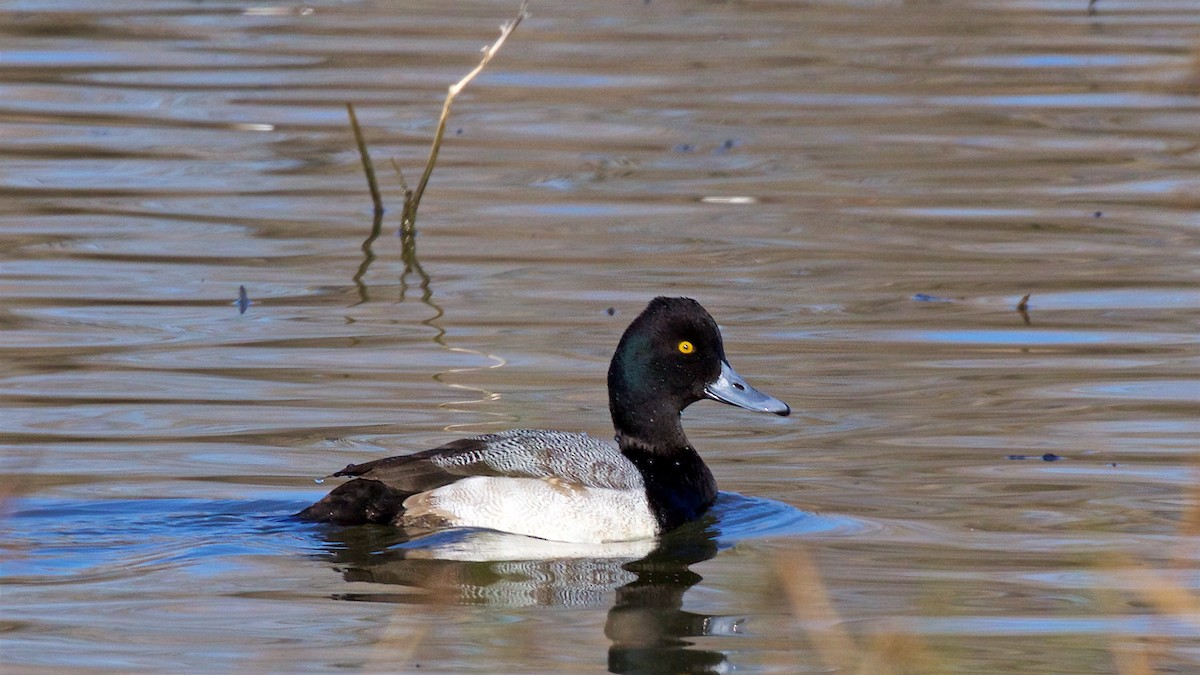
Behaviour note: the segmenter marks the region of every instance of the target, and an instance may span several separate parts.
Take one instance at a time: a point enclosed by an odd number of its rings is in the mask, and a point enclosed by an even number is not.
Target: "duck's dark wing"
[[[616,448],[584,434],[544,430],[518,429],[456,440],[439,447],[409,455],[386,458],[348,466],[333,476],[355,477],[297,515],[304,519],[342,524],[389,523],[402,511],[404,500],[413,495],[435,489],[467,477],[482,476],[524,478],[554,478],[587,487],[631,489],[643,486],[641,474]]]
[[[480,451],[485,447],[476,439],[460,439],[435,448],[408,455],[390,457],[357,464],[351,464],[332,475],[336,477],[351,477],[379,481],[391,488],[413,494],[437,488],[469,475],[501,475],[484,462],[469,462],[469,456]],[[455,458],[462,462],[461,468],[451,463]]]

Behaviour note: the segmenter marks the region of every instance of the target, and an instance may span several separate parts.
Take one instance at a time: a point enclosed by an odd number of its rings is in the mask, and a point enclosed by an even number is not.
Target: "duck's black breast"
[[[660,449],[651,450],[626,441],[622,446],[622,453],[637,469],[641,475],[650,509],[660,526],[660,531],[666,532],[699,517],[715,502],[718,492],[716,482],[709,469],[694,449],[689,446],[665,453]]]

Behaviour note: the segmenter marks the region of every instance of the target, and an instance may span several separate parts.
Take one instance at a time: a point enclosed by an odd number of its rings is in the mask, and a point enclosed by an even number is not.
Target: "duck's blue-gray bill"
[[[790,415],[790,407],[783,402],[752,387],[726,362],[722,361],[720,376],[705,387],[705,394],[711,399],[744,408],[753,411],[773,413],[782,416]]]

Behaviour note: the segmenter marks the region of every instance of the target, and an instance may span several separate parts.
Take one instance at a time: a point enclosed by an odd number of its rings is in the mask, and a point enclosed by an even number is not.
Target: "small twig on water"
[[[1028,293],[1021,298],[1015,309],[1021,316],[1026,325],[1030,325],[1032,323],[1028,313],[1028,301],[1032,294]]]
[[[410,227],[415,221],[417,209],[433,170],[444,135],[447,121],[452,103],[457,96],[487,65],[499,50],[508,37],[527,15],[528,0],[522,0],[516,19],[502,25],[500,35],[492,45],[484,50],[482,59],[478,65],[458,82],[450,86],[442,110],[435,135],[423,174],[410,200],[406,200],[404,217],[402,219],[402,227]]]
[[[376,214],[382,214],[385,210],[374,170],[366,143],[356,116],[353,104],[348,102],[346,106],[352,128],[370,191]]]

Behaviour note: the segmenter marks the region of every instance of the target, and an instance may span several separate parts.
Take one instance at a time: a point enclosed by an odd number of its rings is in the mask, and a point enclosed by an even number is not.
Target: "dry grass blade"
[[[368,184],[376,214],[382,214],[384,210],[383,202],[367,146],[352,103],[347,102],[346,107]]]
[[[793,615],[806,626],[806,631],[822,663],[829,668],[844,671],[850,671],[858,662],[856,646],[845,630],[815,564],[809,556],[798,550],[777,560],[776,572],[791,606]]]

